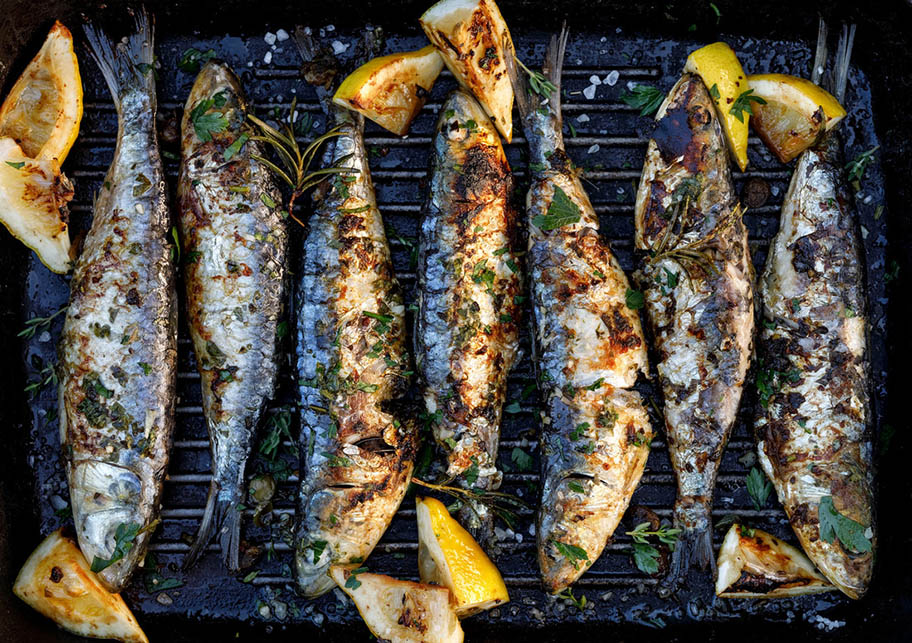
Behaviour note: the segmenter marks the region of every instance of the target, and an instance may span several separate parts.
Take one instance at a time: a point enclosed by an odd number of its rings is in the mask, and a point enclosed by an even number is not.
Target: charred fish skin
[[[499,488],[501,474],[496,467],[500,423],[508,376],[518,354],[521,282],[518,260],[513,251],[515,213],[511,205],[512,175],[496,130],[474,97],[460,89],[452,92],[442,106],[434,143],[429,194],[419,236],[418,265],[418,309],[415,334],[416,365],[427,411],[432,419],[433,435],[448,457],[446,475],[467,487],[486,489]],[[493,518],[487,508],[477,503],[463,508],[458,517],[476,538],[488,543],[493,535]],[[465,476],[470,469],[473,473],[471,483]]]
[[[774,239],[760,284],[764,324],[760,331],[758,377],[766,382],[767,395],[761,395],[755,423],[760,463],[773,484],[803,548],[825,576],[851,598],[862,598],[872,578],[876,541],[871,423],[870,372],[867,344],[864,268],[857,221],[843,174],[844,163],[839,136],[833,132],[799,158],[783,205],[780,229]],[[827,542],[821,535],[819,512],[824,497],[830,497],[835,510],[866,528],[869,551],[853,551],[836,537]]]
[[[244,474],[252,439],[267,400],[272,396],[277,375],[276,332],[283,306],[287,234],[280,210],[281,194],[268,169],[253,157],[266,155],[246,118],[247,106],[240,82],[227,64],[212,60],[200,71],[186,103],[182,125],[182,158],[178,189],[188,323],[201,379],[203,407],[209,433],[213,475],[203,519],[185,565],[192,564],[217,533],[227,569],[237,572],[242,511],[237,510],[245,495]],[[222,120],[224,127],[197,128],[196,121]]]
[[[335,586],[327,572],[331,565],[360,566],[382,536],[401,503],[410,482],[417,446],[417,428],[411,415],[399,409],[409,385],[409,359],[406,351],[404,303],[393,269],[383,223],[377,207],[363,140],[363,117],[333,108],[339,134],[329,142],[324,162],[351,171],[326,180],[315,193],[315,207],[304,244],[297,294],[297,360],[301,402],[301,483],[297,506],[295,542],[296,575],[300,591],[308,597],[318,596]]]
[[[700,77],[685,73],[668,94],[657,114],[654,134],[649,143],[635,207],[636,247],[644,256],[635,277],[645,297],[645,308],[658,355],[657,369],[665,400],[664,415],[670,455],[679,488],[674,511],[674,526],[683,530],[673,556],[666,587],[681,581],[694,560],[703,568],[713,565],[711,509],[713,492],[722,453],[735,420],[752,351],[754,321],[753,272],[742,215],[733,188],[726,145],[712,100]]]
[[[560,74],[567,37],[566,31],[551,40],[545,62],[545,73],[556,87],[545,110],[530,101],[526,80],[510,70],[526,136],[529,142],[532,179],[527,201],[529,278],[535,331],[535,359],[543,399],[541,448],[543,489],[537,529],[539,559],[545,590],[556,594],[571,584],[598,558],[618,524],[643,473],[653,432],[641,395],[632,389],[640,373],[648,371],[646,346],[637,312],[626,305],[628,279],[608,246],[599,236],[597,216],[564,149],[561,131]],[[555,218],[560,211],[576,213],[563,224]]]
[[[176,301],[169,235],[170,218],[155,125],[155,75],[142,72],[153,64],[153,26],[144,11],[135,15],[135,32],[117,45],[92,24],[85,27],[90,47],[114,97],[119,123],[114,159],[95,202],[92,225],[75,266],[69,306],[60,345],[60,426],[75,525],[81,550],[88,561],[113,559],[118,538],[137,532],[131,549],[97,576],[110,591],[120,591],[143,558],[158,517],[174,422],[176,363]]]

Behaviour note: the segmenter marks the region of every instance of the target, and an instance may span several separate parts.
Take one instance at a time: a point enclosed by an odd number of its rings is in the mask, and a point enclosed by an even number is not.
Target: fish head
[[[144,531],[150,517],[141,509],[142,487],[140,479],[135,473],[117,464],[94,460],[83,460],[73,463],[70,475],[71,502],[74,521],[80,548],[91,566],[94,562],[109,561],[123,554],[121,558],[99,572],[99,579],[112,592],[120,590],[145,554],[144,544],[148,537],[148,530]]]
[[[228,145],[236,139],[246,120],[246,102],[240,81],[228,65],[220,60],[214,59],[206,63],[197,76],[185,104],[181,126],[182,138],[182,149],[185,157],[193,154],[207,146],[211,147],[221,155],[224,145]],[[199,123],[202,115],[212,118],[223,118],[227,120],[227,125],[219,131],[211,131],[205,141],[201,139],[194,121],[194,115]]]
[[[698,234],[703,234],[731,210],[730,173],[728,150],[713,100],[700,77],[686,72],[671,90],[657,112],[655,126],[648,148],[642,177],[636,198],[635,217],[638,248],[656,248],[670,227],[686,218],[688,222],[687,230],[699,229]]]

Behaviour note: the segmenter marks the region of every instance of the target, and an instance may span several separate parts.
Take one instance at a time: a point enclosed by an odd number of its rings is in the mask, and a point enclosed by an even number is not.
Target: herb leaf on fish
[[[559,553],[563,556],[573,565],[574,569],[579,569],[580,561],[589,562],[589,557],[587,552],[582,548],[578,546],[561,542],[557,540],[552,540],[552,542]]]
[[[861,524],[839,513],[834,506],[832,496],[823,496],[820,501],[818,512],[821,539],[830,544],[837,537],[844,547],[856,552],[863,553],[871,551],[872,543],[865,534],[868,528]]]
[[[665,97],[664,93],[660,90],[653,86],[642,84],[636,84],[627,92],[623,92],[620,98],[627,105],[640,110],[640,116],[649,116],[655,113],[663,101]]]
[[[136,538],[142,532],[142,527],[139,523],[119,523],[115,533],[115,546],[111,558],[107,559],[103,559],[95,556],[91,564],[91,571],[97,573],[105,569],[124,558],[132,548]]]
[[[754,506],[756,510],[760,510],[767,505],[768,499],[773,489],[773,485],[761,471],[757,467],[753,467],[746,477],[746,487]]]
[[[202,100],[193,108],[190,114],[190,120],[197,136],[201,141],[205,142],[212,141],[212,133],[219,133],[225,131],[228,126],[228,120],[224,113],[219,111],[208,112],[217,103],[217,99],[215,97]]]
[[[551,81],[546,78],[544,74],[538,71],[534,71],[530,69],[517,58],[514,58],[517,63],[520,67],[529,77],[530,91],[546,99],[550,98],[551,95],[557,88]]]
[[[537,215],[532,219],[532,223],[537,227],[543,231],[551,231],[569,225],[577,223],[581,217],[579,208],[559,186],[555,186],[552,200],[545,215]]]

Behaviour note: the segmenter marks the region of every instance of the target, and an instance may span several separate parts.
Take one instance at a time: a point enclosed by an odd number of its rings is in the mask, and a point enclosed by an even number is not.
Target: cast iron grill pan
[[[241,621],[269,630],[306,622],[319,627],[352,624],[351,635],[367,634],[353,606],[338,590],[310,603],[295,595],[291,576],[292,552],[276,524],[293,518],[293,496],[299,480],[290,442],[283,445],[292,470],[275,495],[272,528],[255,526],[248,508],[242,538],[263,552],[254,565],[236,578],[226,575],[216,543],[195,567],[184,573],[179,568],[202,514],[210,478],[208,440],[201,408],[200,383],[188,334],[182,320],[179,343],[177,424],[160,526],[150,549],[163,564],[162,577],[181,579],[182,587],[150,593],[148,574],[140,568],[125,595],[141,621],[169,614],[224,622]],[[657,581],[636,569],[630,554],[630,512],[596,564],[573,587],[576,596],[586,595],[588,606],[582,610],[540,591],[534,532],[534,511],[520,511],[516,532],[505,532],[497,562],[509,587],[512,602],[464,622],[468,631],[531,629],[547,624],[636,623],[656,628],[687,621],[724,622],[742,618],[779,622],[802,621],[820,629],[830,629],[852,602],[836,593],[777,601],[715,601],[708,575],[670,599],[660,599],[653,590]],[[627,272],[633,267],[633,201],[652,121],[619,100],[629,83],[650,83],[665,93],[677,79],[688,52],[702,43],[634,38],[619,32],[571,34],[563,75],[565,140],[570,157],[586,170],[584,184],[600,218],[602,232]],[[326,121],[309,86],[299,76],[299,59],[291,40],[277,42],[273,51],[260,35],[199,40],[158,34],[159,109],[165,120],[177,121],[195,75],[180,71],[176,64],[185,48],[215,49],[240,75],[259,116],[286,115],[294,97],[301,117],[308,113],[322,132]],[[426,188],[430,143],[440,105],[456,81],[445,71],[407,137],[400,140],[368,122],[366,137],[377,196],[407,304],[414,302],[415,275],[410,244],[415,241]],[[106,87],[88,56],[81,56],[86,105],[81,134],[64,168],[77,187],[71,209],[74,231],[89,227],[93,199],[112,157],[116,136],[116,114]],[[522,412],[504,415],[499,462],[505,471],[503,489],[536,506],[539,498],[537,437],[539,430],[537,392],[521,396],[533,379],[530,352],[531,329],[526,316],[522,359],[511,374],[507,402],[521,401]],[[795,543],[775,493],[760,510],[754,507],[743,482],[754,461],[750,417],[757,396],[752,385],[746,389],[738,422],[724,455],[714,501],[714,520],[732,514]],[[870,166],[857,201],[867,258],[876,418],[885,401],[885,298],[883,282],[887,216],[876,208],[885,201],[879,166]],[[68,495],[59,450],[55,390],[48,385],[34,399],[29,463],[34,471],[34,492],[44,534],[67,522]],[[753,137],[750,141],[748,173],[733,173],[739,194],[748,179],[763,179],[772,192],[766,205],[749,209],[746,218],[754,264],[761,271],[791,174]],[[417,579],[415,508],[411,493],[367,564],[370,570],[406,579]],[[746,70],[783,72],[808,77],[812,54],[807,43],[729,38]],[[631,501],[670,519],[676,487],[662,431],[658,431],[642,482]],[[849,158],[878,144],[874,132],[870,88],[864,73],[853,67],[846,102],[850,112],[841,128]],[[30,254],[26,318],[55,311],[68,301],[68,280],[50,273]],[[46,333],[40,332],[22,347],[33,380],[43,365],[54,361],[61,318]],[[269,413],[295,406],[290,336],[286,340],[279,390]],[[516,33],[518,54],[528,63],[540,66],[548,33]],[[516,139],[506,148],[523,196],[527,185],[525,141],[516,121]],[[176,184],[179,148],[164,143],[166,173],[172,193]],[[388,38],[386,52],[420,48],[425,38],[415,35]],[[532,471],[519,472],[510,457],[516,447],[534,456]],[[351,50],[357,34],[323,30],[327,43],[337,40]],[[293,255],[299,252],[302,229],[291,221]],[[594,75],[601,81],[592,100],[582,94]],[[716,530],[714,542],[717,551],[725,530]],[[297,435],[297,415],[292,411],[292,435]],[[265,52],[272,51],[272,64],[264,64]],[[605,82],[617,71],[616,84]],[[253,458],[248,475],[259,466]]]

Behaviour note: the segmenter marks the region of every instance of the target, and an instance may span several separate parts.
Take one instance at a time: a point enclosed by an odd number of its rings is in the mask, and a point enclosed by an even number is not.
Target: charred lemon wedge
[[[731,47],[723,42],[717,42],[696,50],[689,55],[683,71],[696,74],[700,76],[715,102],[717,114],[722,124],[732,157],[743,172],[748,165],[747,152],[749,118],[754,101],[750,97],[747,79],[742,67]]]
[[[0,138],[0,220],[13,235],[36,253],[40,260],[53,272],[64,273],[70,269],[70,242],[67,222],[68,218],[66,205],[73,197],[72,185],[60,171],[59,165],[55,159],[33,159],[28,157],[12,138]]]
[[[384,641],[435,643],[462,643],[464,636],[460,623],[453,609],[451,593],[446,588],[407,581],[401,581],[388,576],[347,569],[339,566],[333,566],[330,570],[330,575],[336,583],[354,602],[360,614],[373,635]]]
[[[846,115],[846,111],[833,96],[809,80],[784,74],[763,74],[748,77],[748,84],[754,95],[766,101],[754,105],[750,120],[751,126],[781,162],[787,163],[813,144],[822,133],[835,127]]]
[[[510,33],[497,5],[491,0],[441,0],[428,9],[420,18],[420,23],[431,42],[437,47],[446,65],[464,87],[473,93],[508,142],[512,141],[512,112],[514,96],[506,65],[507,56],[514,56],[514,49]]]
[[[74,541],[66,537],[58,530],[47,537],[32,553],[20,571],[13,587],[14,593],[29,605],[64,629],[75,634],[92,638],[113,639],[127,643],[148,643],[148,639],[120,595],[108,592],[90,569],[82,553]]]
[[[423,582],[443,585],[451,590],[456,602],[456,613],[460,618],[509,602],[508,592],[500,572],[471,535],[451,516],[443,503],[433,498],[416,498],[419,548],[418,552],[420,577]]]
[[[719,553],[716,595],[725,598],[779,598],[832,591],[837,588],[831,584],[818,572],[813,564],[803,552],[766,532],[734,523],[727,533]]]
[[[83,109],[83,93],[77,58],[74,52],[72,35],[66,27],[59,22],[55,22],[40,50],[18,79],[0,109],[0,137],[10,137],[17,142],[26,156],[41,160],[55,159],[62,164],[77,137]]]
[[[336,104],[356,111],[390,131],[401,136],[406,134],[411,123],[423,105],[443,67],[443,62],[435,47],[429,46],[417,51],[393,54],[372,59],[357,69],[344,79],[332,99]]]

